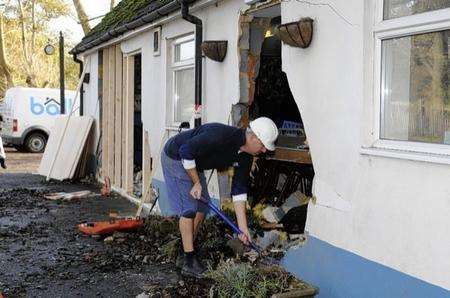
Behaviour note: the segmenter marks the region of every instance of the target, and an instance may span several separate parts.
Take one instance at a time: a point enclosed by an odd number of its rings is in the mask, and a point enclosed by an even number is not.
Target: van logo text
[[[30,98],[30,108],[31,112],[35,115],[39,115],[46,114],[52,116],[59,115],[60,113],[60,103],[55,100],[55,99],[47,97],[43,105],[39,100],[36,100],[32,95]],[[72,99],[68,98],[66,101],[67,110],[70,111],[72,106]]]

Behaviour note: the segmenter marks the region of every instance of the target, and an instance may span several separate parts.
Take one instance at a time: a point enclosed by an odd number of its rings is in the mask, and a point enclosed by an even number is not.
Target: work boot
[[[181,240],[180,243],[178,247],[178,253],[175,264],[177,268],[181,270],[184,264],[185,259],[185,255],[183,247]]]
[[[178,269],[182,269],[184,265],[185,261],[185,256],[183,251],[181,251],[180,253],[179,251],[176,261],[176,266]]]
[[[189,252],[191,253],[186,253],[184,265],[183,266],[181,272],[182,275],[198,278],[199,279],[204,278],[204,273],[206,269],[201,263],[198,259],[194,252]]]
[[[0,164],[3,169],[6,169],[7,167],[5,162],[5,158],[1,157],[0,158]]]

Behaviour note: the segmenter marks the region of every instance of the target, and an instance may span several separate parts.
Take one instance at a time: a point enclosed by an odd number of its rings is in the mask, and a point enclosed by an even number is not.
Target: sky
[[[52,30],[57,31],[61,31],[69,33],[71,37],[67,36],[65,37],[71,39],[74,43],[78,43],[83,38],[84,34],[81,25],[77,23],[76,14],[73,4],[73,0],[65,0],[65,2],[69,4],[73,10],[73,17],[61,17],[57,19],[51,21],[49,25]],[[80,0],[89,18],[100,16],[106,14],[109,10],[110,0]],[[100,18],[90,22],[91,28],[92,28],[102,19]]]

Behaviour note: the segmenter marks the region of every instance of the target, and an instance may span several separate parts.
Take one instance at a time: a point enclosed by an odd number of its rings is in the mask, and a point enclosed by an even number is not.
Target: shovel
[[[229,218],[211,202],[210,201],[206,201],[200,200],[202,203],[206,205],[217,215],[236,233],[239,234],[243,234],[243,233],[235,223]],[[261,248],[257,246],[254,242],[250,241],[250,247],[260,254],[262,253],[262,252]]]
[[[207,201],[199,200],[201,202],[206,205],[217,215],[230,227],[231,227],[234,232],[238,234],[243,234],[243,233],[235,223],[229,218],[211,202]],[[267,265],[279,265],[279,261],[271,257],[267,256],[263,259],[261,259],[261,263]],[[262,256],[262,249],[257,245],[254,242],[250,241],[250,247],[256,251],[261,258]]]

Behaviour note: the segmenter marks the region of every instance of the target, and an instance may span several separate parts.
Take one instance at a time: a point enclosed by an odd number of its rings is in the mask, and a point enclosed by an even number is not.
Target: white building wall
[[[238,20],[240,8],[247,8],[242,1],[225,1],[193,13],[195,15],[202,19],[204,28],[204,40],[228,40],[228,52],[225,60],[221,63],[205,58],[203,60],[203,123],[210,122],[216,122],[227,123],[232,104],[239,102],[239,81],[237,45],[238,37]],[[190,33],[194,33],[195,26],[182,19],[178,19],[167,24],[163,24],[161,30],[161,53],[158,57],[153,55],[153,31],[146,32],[126,41],[121,44],[122,51],[126,54],[138,51],[142,53],[142,114],[144,129],[148,131],[152,155],[159,156],[161,140],[164,136],[171,135],[176,131],[176,127],[168,127],[167,118],[167,105],[172,87],[167,84],[168,71],[168,63],[171,59],[167,55],[171,40]],[[155,175],[156,179],[163,180],[161,168],[158,164]]]
[[[374,102],[370,88],[371,56],[370,33],[364,23],[364,16],[370,25],[372,1],[351,0],[347,1],[334,0],[315,5],[294,1],[282,2],[282,23],[296,21],[302,17],[314,18],[314,34],[311,46],[306,50],[283,45],[283,67],[288,76],[291,88],[302,115],[311,150],[315,171],[314,192],[317,197],[317,204],[309,207],[307,229],[311,235],[339,247],[403,272],[448,289],[450,288],[450,276],[447,271],[450,266],[450,236],[448,232],[450,208],[450,166],[431,163],[361,155],[360,150],[368,135],[366,128],[371,126],[375,117],[372,113]],[[369,45],[364,53],[364,44]]]
[[[90,79],[89,84],[83,83],[84,93],[84,116],[91,116],[98,120],[93,123],[95,127],[94,132],[94,138],[96,141],[93,145],[95,150],[97,145],[97,141],[99,137],[100,131],[99,123],[98,121],[100,114],[100,103],[98,97],[98,53],[96,52],[84,57],[84,67],[86,67],[86,73],[90,73]]]
[[[448,232],[450,208],[450,166],[430,163],[361,155],[360,148],[370,137],[366,131],[373,124],[373,100],[370,89],[371,69],[370,35],[365,22],[371,23],[370,5],[364,7],[366,1],[356,0],[342,1],[334,0],[312,5],[307,2],[294,1],[282,2],[282,23],[297,21],[300,17],[312,17],[314,21],[314,35],[312,44],[307,50],[283,46],[283,67],[288,76],[291,89],[301,112],[309,142],[316,175],[314,183],[314,191],[318,203],[309,208],[307,228],[310,234],[331,244],[445,288],[450,288],[450,277],[447,272],[450,267],[450,236]],[[227,122],[231,106],[239,99],[239,80],[237,47],[239,10],[248,8],[242,0],[226,1],[194,13],[204,21],[204,39],[228,39],[228,52],[224,62],[220,63],[203,58],[204,98],[203,122]],[[148,131],[152,156],[159,155],[162,136],[167,134],[166,121],[169,86],[167,86],[167,51],[169,40],[178,36],[194,32],[194,26],[180,19],[162,25],[161,55],[153,56],[153,35],[151,30],[121,43],[124,54],[140,51],[142,55],[142,114],[144,129]],[[95,54],[89,56],[91,60],[91,82],[85,93],[86,114],[98,116],[96,83],[97,79]],[[154,178],[163,180],[159,164]]]

